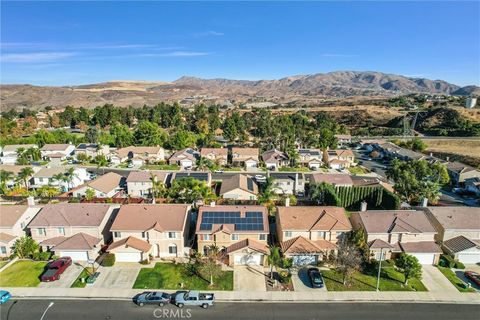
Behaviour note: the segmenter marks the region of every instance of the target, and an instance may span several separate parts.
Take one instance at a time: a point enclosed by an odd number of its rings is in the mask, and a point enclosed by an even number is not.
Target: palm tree
[[[1,170],[0,171],[0,192],[3,194],[5,194],[7,190],[7,183],[13,179],[14,177],[13,173],[9,171]]]
[[[273,280],[273,269],[275,266],[275,268],[279,265],[281,261],[281,257],[279,247],[271,246],[269,248],[269,253],[267,257],[267,260],[270,267],[270,279]]]
[[[25,188],[28,189],[28,181],[34,173],[33,169],[30,167],[26,167],[21,169],[18,175],[18,179],[22,181],[23,181]]]
[[[75,172],[75,168],[73,167],[69,167],[64,174],[64,177],[63,182],[64,180],[67,184],[69,189],[70,189],[73,187],[71,186],[75,178],[78,178],[78,174]]]
[[[163,182],[158,180],[157,176],[152,173],[150,175],[150,181],[152,182],[152,186],[151,193],[152,198],[160,197],[164,195],[165,193],[165,186]]]
[[[212,160],[211,162],[208,158],[202,157],[197,161],[196,165],[198,170],[203,171],[210,169],[213,165]]]
[[[273,179],[270,177],[268,177],[266,182],[263,187],[263,189],[260,194],[258,198],[259,205],[260,204],[262,204],[267,207],[270,214],[272,213],[275,205],[275,201],[277,200],[277,194],[274,192],[275,188],[273,184]]]
[[[298,161],[300,156],[298,151],[296,150],[298,149],[292,149],[288,151],[287,154],[289,158],[290,164],[290,166],[295,167],[296,167]]]

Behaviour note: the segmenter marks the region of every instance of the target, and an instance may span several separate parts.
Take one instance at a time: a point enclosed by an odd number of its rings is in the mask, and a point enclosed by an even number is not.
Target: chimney
[[[433,157],[433,153],[431,151],[430,153],[430,157]]]
[[[361,206],[360,211],[364,212],[367,211],[367,202],[363,201],[362,203],[361,201]]]
[[[449,162],[449,156],[447,156],[446,159],[447,162]]]
[[[428,205],[428,199],[426,198],[422,198],[421,203],[421,207],[427,207]]]
[[[210,207],[215,207],[215,201],[211,201],[213,202],[210,202]]]
[[[293,190],[295,193],[298,189],[298,185],[299,175],[297,172],[295,175],[294,190]]]
[[[35,206],[35,200],[33,196],[29,196],[27,199],[27,202],[28,206]]]
[[[290,205],[290,197],[286,197],[285,200],[285,207],[289,207]]]

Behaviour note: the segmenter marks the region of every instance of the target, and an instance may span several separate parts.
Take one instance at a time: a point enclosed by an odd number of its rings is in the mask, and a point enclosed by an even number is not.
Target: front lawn
[[[86,278],[92,274],[93,274],[93,269],[90,267],[86,267],[88,268],[84,268],[78,277],[71,286],[71,288],[84,288],[86,285]],[[85,279],[83,283],[82,284],[81,278],[83,278]]]
[[[0,273],[0,287],[36,287],[40,282],[40,277],[43,273],[47,262],[40,262],[25,260],[16,262]]]
[[[233,271],[224,271],[219,278],[214,278],[214,285],[209,287],[209,281],[198,276],[188,274],[185,269],[184,265],[180,264],[166,263],[156,263],[154,268],[142,268],[139,273],[133,287],[135,289],[168,289],[175,290],[179,289],[194,290],[233,290]],[[183,288],[181,287],[180,283],[183,283]]]
[[[358,272],[354,274],[349,286],[343,286],[343,278],[342,274],[334,270],[321,271],[328,291],[375,291],[376,289],[377,277],[375,276]],[[381,291],[427,291],[427,289],[419,279],[414,278],[409,280],[407,285],[403,285],[404,276],[392,267],[382,268],[379,289]]]
[[[281,172],[310,172],[311,170],[307,167],[280,167],[278,170]]]
[[[0,268],[1,268],[6,265],[9,261],[10,260],[3,260],[1,261],[0,262]]]
[[[176,171],[180,170],[180,167],[178,165],[174,165],[164,164],[162,165],[144,165],[140,168],[142,169],[145,170],[172,170]]]
[[[458,291],[463,292],[475,292],[474,288],[469,288],[465,286],[464,282],[459,278],[456,275],[451,269],[439,266],[437,266],[437,267],[448,280],[456,287]]]
[[[352,174],[364,174],[368,172],[367,170],[362,167],[358,166],[354,166],[356,167],[352,167],[348,168],[348,171]]]

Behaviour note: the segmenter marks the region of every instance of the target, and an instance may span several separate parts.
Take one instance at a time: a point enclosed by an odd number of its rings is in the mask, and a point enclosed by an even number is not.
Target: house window
[[[43,183],[43,178],[39,178],[39,182]]]
[[[168,232],[168,238],[177,238],[176,232]]]
[[[208,240],[206,241],[210,240],[210,235],[206,234],[204,235],[203,236],[203,240]]]
[[[65,235],[65,228],[61,227],[58,228],[58,233],[62,235]]]
[[[120,238],[121,236],[121,232],[114,232],[114,237],[116,238]]]
[[[260,234],[259,236],[259,240],[263,241],[266,240],[267,236],[266,234]]]
[[[6,254],[7,252],[6,247],[5,246],[1,246],[0,249],[0,253],[2,254]]]
[[[39,228],[37,229],[38,235],[42,236],[46,236],[46,232],[45,228]]]
[[[148,232],[142,232],[142,238],[148,238]]]
[[[292,232],[290,231],[285,231],[284,234],[285,237],[292,237]]]
[[[239,239],[239,235],[237,234],[232,234],[232,240],[238,240]]]
[[[174,244],[170,244],[168,248],[169,252],[169,254],[177,254],[177,246]]]
[[[319,231],[317,235],[318,238],[325,239],[326,237],[326,232],[324,231]]]

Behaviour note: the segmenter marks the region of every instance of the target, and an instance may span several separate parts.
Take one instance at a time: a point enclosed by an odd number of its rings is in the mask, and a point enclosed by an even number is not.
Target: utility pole
[[[381,270],[381,266],[383,255],[383,248],[380,248],[380,256],[378,269],[377,280],[376,290],[378,293],[379,289],[380,278]]]

